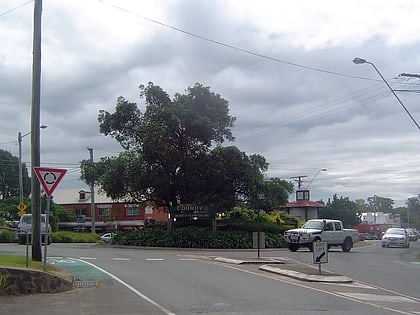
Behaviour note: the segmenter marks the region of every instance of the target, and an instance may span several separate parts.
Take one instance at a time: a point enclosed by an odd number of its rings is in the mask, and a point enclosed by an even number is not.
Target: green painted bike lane
[[[75,280],[82,281],[90,281],[105,280],[111,280],[112,278],[109,274],[96,267],[92,264],[83,260],[74,258],[66,257],[47,257],[47,263],[52,265],[63,271],[65,273],[73,276]]]

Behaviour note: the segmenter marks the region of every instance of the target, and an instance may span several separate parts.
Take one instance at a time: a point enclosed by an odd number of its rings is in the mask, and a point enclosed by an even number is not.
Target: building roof
[[[315,202],[308,200],[296,200],[298,201],[293,201],[288,203],[285,207],[288,208],[318,208],[325,207],[325,205],[320,203]]]
[[[67,188],[65,189],[55,189],[52,195],[54,203],[62,205],[71,204],[91,204],[91,197],[90,188],[81,189],[79,188]],[[114,200],[108,197],[104,193],[100,193],[95,186],[94,193],[94,198],[95,204],[106,204],[118,202],[118,200]],[[85,198],[80,200],[80,194],[84,192]]]

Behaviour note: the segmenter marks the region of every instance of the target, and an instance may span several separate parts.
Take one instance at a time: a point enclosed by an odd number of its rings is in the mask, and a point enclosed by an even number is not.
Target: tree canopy
[[[320,218],[325,218],[341,220],[345,227],[353,227],[361,222],[361,213],[358,212],[356,203],[354,201],[350,201],[348,197],[342,197],[338,198],[336,193],[334,194],[331,201],[329,198],[325,207],[320,209]]]
[[[160,87],[150,82],[146,86],[140,85],[140,97],[145,103],[144,112],[135,104],[119,96],[114,113],[101,110],[98,117],[100,132],[117,140],[125,151],[115,157],[103,157],[96,164],[88,160],[81,161],[82,179],[88,183],[96,182],[113,199],[123,198],[137,201],[152,200],[159,204],[167,205],[183,203],[210,204],[216,210],[232,209],[238,199],[253,202],[256,194],[264,189],[264,173],[269,165],[263,156],[257,154],[249,156],[234,146],[221,146],[226,140],[233,141],[232,128],[236,118],[229,114],[228,102],[219,95],[212,92],[209,88],[197,83],[192,87],[187,88],[184,94],[176,93],[173,99]],[[266,187],[272,197],[280,197],[279,202],[287,201],[288,192],[294,188],[283,181],[277,180]]]
[[[19,159],[11,154],[10,152],[6,151],[0,149],[0,199],[6,199],[13,196],[19,196]],[[25,164],[22,164],[20,167],[22,167],[23,191],[23,196],[25,197],[29,196],[30,190],[30,179],[28,175],[27,169]]]

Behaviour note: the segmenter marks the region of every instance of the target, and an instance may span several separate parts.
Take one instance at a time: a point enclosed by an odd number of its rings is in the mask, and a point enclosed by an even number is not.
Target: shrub
[[[171,233],[163,229],[151,228],[146,228],[141,230],[122,232],[118,232],[113,239],[113,244],[139,246],[164,247],[191,248],[237,249],[247,249],[252,248],[252,231],[236,230],[217,231],[215,232],[209,231],[208,229],[191,227],[187,228],[177,228]],[[266,235],[266,248],[276,248],[285,247],[284,237],[279,233],[268,232]]]
[[[58,232],[53,232],[52,235],[52,239],[54,243],[95,243],[99,241],[100,240],[100,236],[96,234],[88,233],[79,233],[64,231],[60,231]]]
[[[13,231],[0,229],[0,243],[10,243],[14,241],[14,236]]]

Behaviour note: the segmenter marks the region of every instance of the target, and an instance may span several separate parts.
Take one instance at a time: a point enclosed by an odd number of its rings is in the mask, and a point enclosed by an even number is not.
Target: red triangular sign
[[[50,197],[56,187],[61,180],[64,176],[67,170],[65,169],[46,168],[44,167],[33,167],[34,171],[47,196]]]

